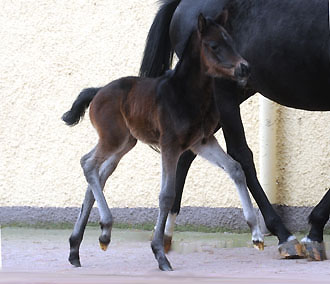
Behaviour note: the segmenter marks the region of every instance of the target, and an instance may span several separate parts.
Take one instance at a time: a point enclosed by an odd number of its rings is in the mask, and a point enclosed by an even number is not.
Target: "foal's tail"
[[[161,0],[162,4],[157,13],[148,34],[139,74],[143,77],[157,77],[163,74],[165,71],[169,69],[172,63],[173,55],[173,50],[171,46],[169,34],[169,29],[172,17],[175,11],[181,0]]]
[[[67,125],[72,126],[73,126],[79,123],[79,122],[83,117],[85,113],[85,111],[89,106],[91,102],[97,93],[101,88],[88,88],[81,91],[77,98],[74,102],[70,110],[67,112],[63,114],[62,119]]]

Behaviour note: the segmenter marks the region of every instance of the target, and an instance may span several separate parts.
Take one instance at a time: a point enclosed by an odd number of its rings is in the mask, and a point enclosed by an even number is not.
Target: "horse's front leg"
[[[177,163],[179,158],[180,153],[176,151],[170,149],[166,149],[162,148],[162,178],[161,189],[159,197],[159,213],[155,230],[151,244],[151,247],[156,259],[158,262],[160,270],[165,271],[171,271],[172,269],[170,263],[166,257],[164,249],[164,233],[166,221],[169,212],[173,205],[175,197],[175,184]]]
[[[258,206],[265,220],[265,224],[270,232],[278,237],[279,241],[279,251],[282,257],[289,258],[295,258],[303,256],[302,247],[296,239],[285,226],[280,218],[271,205],[258,180],[253,159],[253,155],[247,144],[240,113],[238,95],[241,90],[232,82],[220,80],[215,80],[215,93],[217,104],[220,114],[222,127],[227,147],[227,151],[231,156],[233,158],[240,163],[245,174],[248,187]]]
[[[234,182],[238,191],[242,206],[245,219],[252,232],[252,241],[254,245],[257,249],[264,250],[264,245],[263,234],[262,234],[259,226],[257,217],[250,198],[247,187],[244,173],[239,163],[234,160],[227,154],[223,150],[218,143],[214,136],[211,136],[205,144],[199,143],[192,148],[194,152],[210,162],[221,168],[223,168],[229,175]]]
[[[318,261],[327,259],[324,241],[323,240],[323,233],[325,225],[329,219],[330,209],[330,191],[329,189],[322,199],[315,208],[314,208],[309,217],[309,223],[311,224],[311,228],[309,234],[301,241],[304,247],[307,257],[312,260],[318,260]]]

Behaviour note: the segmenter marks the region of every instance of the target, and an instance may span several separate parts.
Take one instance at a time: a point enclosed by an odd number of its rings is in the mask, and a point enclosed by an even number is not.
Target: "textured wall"
[[[78,159],[96,144],[96,133],[90,125],[88,117],[79,125],[73,128],[66,127],[59,117],[69,108],[81,89],[85,87],[103,85],[121,76],[137,74],[144,46],[145,38],[157,8],[154,0],[106,1],[12,1],[2,0],[1,5],[1,34],[0,53],[2,58],[0,67],[1,81],[1,169],[0,206],[56,206],[61,207],[81,205],[86,185]],[[160,182],[160,157],[147,146],[139,143],[134,150],[124,157],[116,171],[107,184],[106,194],[110,205],[114,207],[157,207]],[[189,174],[183,204],[188,206],[236,207],[240,204],[233,184],[225,174],[203,160],[196,160]],[[244,104],[244,115],[252,147],[257,152],[257,113],[253,109],[253,100]]]
[[[66,127],[59,117],[67,111],[82,88],[92,86],[101,86],[121,76],[137,74],[147,33],[157,8],[154,0],[131,0],[125,1],[103,0],[86,1],[2,0],[0,4],[0,52],[1,56],[0,75],[0,94],[1,98],[0,113],[0,206],[65,207],[78,207],[82,201],[86,185],[78,159],[96,144],[96,133],[90,125],[88,117],[80,124],[73,128]],[[330,184],[329,141],[329,114],[307,114],[293,111],[281,110],[279,121],[281,125],[278,132],[278,163],[279,203],[298,206],[310,206],[316,203]],[[158,195],[160,184],[160,157],[147,146],[139,143],[121,162],[117,170],[107,183],[106,196],[111,207],[157,207]],[[183,201],[183,206],[202,207],[241,207],[233,184],[225,174],[201,159],[197,159],[188,175]],[[258,167],[258,100],[256,96],[242,105],[242,113],[249,145],[254,152],[255,162]],[[220,132],[217,137],[222,145],[224,141]]]
[[[281,107],[278,113],[277,144],[277,179],[278,185],[277,203],[298,206],[313,206],[319,201],[330,187],[330,129],[329,125],[330,119],[330,112],[309,112]]]

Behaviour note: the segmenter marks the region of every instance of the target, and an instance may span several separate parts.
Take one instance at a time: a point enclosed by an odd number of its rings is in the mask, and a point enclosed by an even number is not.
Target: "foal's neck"
[[[205,98],[205,96],[210,95],[211,92],[206,92],[212,84],[212,76],[207,75],[205,66],[202,61],[200,54],[200,42],[197,38],[197,32],[194,32],[190,37],[181,58],[177,64],[175,68],[174,74],[172,79],[180,83],[180,85],[184,87],[188,92],[185,93],[189,95],[193,93],[197,93],[200,99]]]

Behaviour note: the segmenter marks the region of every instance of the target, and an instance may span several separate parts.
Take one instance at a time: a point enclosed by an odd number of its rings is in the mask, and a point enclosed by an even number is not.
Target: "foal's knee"
[[[86,161],[87,161],[90,155],[89,154],[85,154],[87,155],[82,156],[80,160],[80,164],[83,169],[84,169],[85,165],[86,165]]]
[[[159,203],[160,209],[166,210],[170,210],[172,207],[173,206],[176,194],[175,191],[170,191],[172,192],[162,192],[159,197]]]
[[[87,154],[81,157],[80,162],[80,164],[84,171],[84,172],[88,171],[87,172],[94,168],[94,164],[95,164],[92,158],[92,154],[90,153]]]
[[[236,161],[232,161],[232,162],[228,168],[228,171],[231,178],[237,183],[241,184],[246,182],[245,175],[243,170],[240,164]]]
[[[85,176],[87,180],[91,175],[91,174],[96,167],[96,161],[93,157],[91,153],[89,153],[85,155],[80,159],[80,163],[83,170]]]

